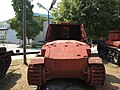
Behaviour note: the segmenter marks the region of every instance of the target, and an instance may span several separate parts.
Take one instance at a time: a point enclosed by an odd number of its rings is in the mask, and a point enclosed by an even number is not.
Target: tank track
[[[91,64],[93,65],[89,65],[90,71],[90,80],[89,84],[92,86],[99,85],[103,85],[105,80],[105,69],[103,64]]]
[[[0,79],[2,79],[4,77],[5,73],[4,74],[5,70],[5,64],[3,59],[1,59],[0,62]]]
[[[118,65],[120,64],[120,59],[119,61],[120,57],[120,52],[115,49],[109,49],[108,54],[107,56],[110,61],[111,62],[115,64],[119,64]]]
[[[0,47],[0,80],[4,77],[11,63],[11,56],[13,52],[11,51],[7,52],[5,47]]]
[[[34,85],[41,86],[42,80],[42,79],[43,65],[39,64],[30,64],[28,68],[28,81],[29,85]]]
[[[98,48],[98,53],[101,58],[108,61],[109,62],[116,64],[120,66],[120,53],[119,49],[115,48],[111,46],[111,48],[109,45],[109,47],[105,45],[99,45]]]

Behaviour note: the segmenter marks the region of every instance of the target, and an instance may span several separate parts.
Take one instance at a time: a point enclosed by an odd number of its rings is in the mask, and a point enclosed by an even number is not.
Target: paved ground
[[[19,49],[20,53],[23,53],[23,48],[19,48],[19,45],[15,44],[0,44],[0,47],[6,47],[7,49],[7,51],[11,51],[12,50],[15,54],[17,49],[18,51]],[[23,59],[23,55],[19,55],[15,56],[12,56],[12,60],[16,60]],[[40,49],[26,49],[26,52],[35,52],[40,51]],[[35,54],[31,54],[27,55],[28,60],[30,58],[32,58],[36,56],[36,54]]]

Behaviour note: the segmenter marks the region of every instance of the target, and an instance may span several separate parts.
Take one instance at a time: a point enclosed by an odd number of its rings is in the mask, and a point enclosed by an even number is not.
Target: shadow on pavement
[[[49,81],[48,81],[46,85],[45,90],[95,90],[95,88],[90,86],[83,81],[78,79],[54,79]]]
[[[120,88],[118,85],[111,85],[115,83],[118,84],[120,84],[120,79],[114,76],[110,75],[107,74],[106,76],[106,80],[105,85],[101,86],[99,86],[93,87],[88,85],[88,84],[81,80],[77,79],[55,79],[48,81],[46,85],[45,84],[45,89],[43,90],[119,90]],[[37,89],[35,90],[39,90],[41,89]]]
[[[21,78],[21,74],[15,74],[14,71],[19,70],[17,69],[15,70],[14,70],[6,74],[6,75],[0,82],[0,90],[11,90],[9,89],[16,85],[16,81],[20,79]]]

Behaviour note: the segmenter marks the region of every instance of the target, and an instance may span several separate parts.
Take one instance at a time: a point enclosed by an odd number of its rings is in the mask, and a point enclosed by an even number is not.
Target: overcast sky
[[[0,3],[0,21],[2,21],[10,19],[14,17],[15,16],[13,8],[11,4],[11,1],[13,0],[1,0]],[[47,11],[44,9],[38,7],[37,4],[38,2],[42,4],[42,5],[48,9],[49,9],[50,6],[52,1],[54,0],[33,0],[33,2],[32,2],[34,5],[33,12],[36,13],[40,13],[47,14]],[[62,0],[57,0],[57,2],[61,1]]]

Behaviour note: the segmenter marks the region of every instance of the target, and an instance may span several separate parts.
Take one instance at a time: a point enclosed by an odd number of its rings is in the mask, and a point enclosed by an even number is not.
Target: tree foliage
[[[42,21],[43,21],[41,16],[40,16],[36,18],[33,16],[33,10],[32,12],[33,6],[29,0],[26,0],[26,37],[29,39],[27,40],[31,39],[35,39],[35,37],[40,33],[38,32],[42,31],[43,26]],[[12,5],[15,12],[15,14],[16,16],[10,20],[9,21],[10,27],[18,33],[16,35],[18,39],[22,39],[23,37],[22,22],[23,17],[22,19],[23,15],[23,0],[12,0]]]
[[[81,23],[85,24],[87,31],[88,36],[93,38],[95,39],[106,38],[108,31],[118,29],[120,29],[120,1],[118,0],[61,0],[60,4],[59,2],[57,6],[57,7],[52,10],[52,15],[55,17],[54,20],[57,23],[65,22],[76,23]]]

